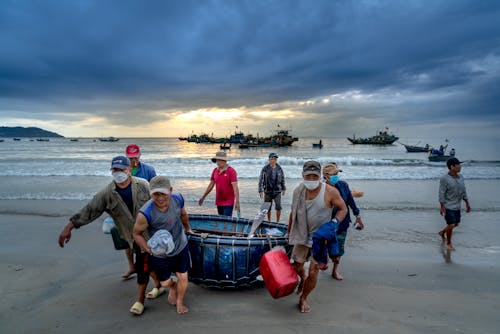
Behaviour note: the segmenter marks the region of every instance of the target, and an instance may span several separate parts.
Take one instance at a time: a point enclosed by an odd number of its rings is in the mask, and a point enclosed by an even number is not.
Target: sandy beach
[[[274,300],[264,287],[239,291],[222,291],[204,288],[190,283],[186,300],[190,313],[180,317],[164,296],[147,302],[144,315],[138,318],[127,311],[136,298],[136,280],[122,281],[120,276],[126,267],[122,252],[115,251],[109,236],[102,233],[100,220],[75,232],[69,244],[62,250],[57,244],[57,238],[68,217],[50,215],[59,209],[68,214],[82,205],[81,201],[0,201],[0,209],[6,213],[8,207],[25,207],[27,214],[0,214],[0,292],[2,299],[0,307],[0,333],[114,333],[121,332],[156,333],[161,330],[178,331],[185,333],[252,333],[265,331],[282,333],[496,333],[500,327],[499,311],[500,307],[500,266],[497,259],[500,243],[491,236],[485,240],[489,245],[470,246],[469,242],[476,234],[491,235],[497,228],[494,222],[495,212],[471,214],[468,222],[456,232],[456,251],[448,253],[442,249],[435,231],[440,225],[440,217],[435,212],[409,216],[406,212],[364,212],[371,222],[363,232],[350,230],[341,269],[345,281],[335,281],[329,276],[330,271],[321,272],[317,287],[310,297],[311,314],[299,314],[297,306],[298,297],[294,295]],[[421,235],[410,233],[411,237],[404,238],[404,230],[410,221],[421,230]]]

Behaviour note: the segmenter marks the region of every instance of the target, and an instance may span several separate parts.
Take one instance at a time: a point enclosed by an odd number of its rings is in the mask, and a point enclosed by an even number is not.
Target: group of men
[[[130,268],[124,276],[137,275],[138,291],[137,300],[129,311],[138,315],[143,314],[145,298],[155,298],[168,291],[168,302],[176,306],[178,314],[189,312],[184,302],[188,281],[187,273],[190,268],[190,259],[186,233],[192,233],[182,195],[174,193],[169,178],[157,175],[152,167],[139,161],[141,151],[137,145],[129,145],[126,150],[127,156],[116,156],[111,163],[113,181],[95,195],[91,201],[72,217],[59,236],[59,244],[62,248],[71,238],[71,231],[94,221],[105,212],[113,218],[120,235],[129,245],[127,252]],[[327,266],[321,266],[312,258],[313,236],[326,222],[335,222],[338,248],[334,254],[328,253],[334,265],[331,276],[338,281],[343,279],[338,270],[344,247],[347,229],[351,223],[349,207],[356,217],[355,224],[359,230],[365,228],[348,184],[337,176],[341,171],[335,162],[325,164],[322,169],[320,163],[310,160],[303,165],[302,173],[303,181],[294,189],[287,231],[289,242],[293,247],[291,256],[294,268],[301,281],[298,288],[300,313],[310,312],[311,308],[306,300],[317,284],[319,269],[324,270]],[[198,203],[200,207],[214,186],[216,190],[215,203],[219,214],[232,216],[234,210],[240,211],[239,193],[236,170],[227,164],[229,160],[225,151],[218,151],[211,160],[216,164],[210,178],[210,182]],[[465,200],[468,213],[470,208],[460,170],[460,162],[454,158],[448,161],[449,174],[441,179],[439,198],[441,205],[441,214],[446,217],[447,227],[438,233],[451,249],[452,230],[460,223],[460,201]],[[259,179],[258,191],[261,198],[275,204],[276,220],[280,221],[281,207],[281,198],[285,193],[285,175],[277,162],[278,154],[270,153],[268,164],[262,168]],[[147,295],[146,290],[150,275],[156,284]],[[306,274],[305,265],[309,260],[310,264]]]

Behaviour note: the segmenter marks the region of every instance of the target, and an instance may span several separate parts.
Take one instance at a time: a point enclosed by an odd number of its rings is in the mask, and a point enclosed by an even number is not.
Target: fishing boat
[[[228,142],[223,142],[225,143],[220,144],[220,148],[221,150],[225,150],[230,149],[232,144]]]
[[[189,214],[189,223],[194,233],[188,235],[188,246],[191,254],[192,266],[188,273],[190,281],[195,284],[208,287],[227,289],[236,289],[244,287],[254,287],[262,285],[262,281],[258,279],[260,258],[275,246],[283,246],[289,253],[290,249],[286,235],[287,225],[264,221],[259,224],[254,233],[251,229],[255,228],[255,221],[249,219],[216,215]],[[261,216],[265,216],[267,209]]]
[[[13,138],[14,141],[21,141],[21,139],[19,138]]]
[[[100,138],[99,137],[99,141],[104,142],[114,142],[119,141],[119,138],[117,138],[110,136],[112,137]]]
[[[393,134],[389,134],[387,126],[385,131],[379,131],[375,136],[363,138],[361,137],[357,138],[354,134],[352,138],[348,137],[346,138],[353,144],[359,144],[382,145],[388,145],[392,144],[397,140],[400,138],[398,137]]]
[[[432,149],[428,157],[428,160],[432,162],[441,162],[446,161],[451,158],[456,156],[455,155],[455,151],[452,147],[449,154],[445,154],[446,152],[447,145],[443,146],[441,146],[440,149]]]
[[[428,152],[429,152],[432,150],[432,146],[431,148],[427,143],[425,146],[409,145],[402,143],[399,144],[403,145],[408,153]]]
[[[41,141],[45,142],[48,142],[50,140],[47,138],[37,138],[36,141],[43,142]]]

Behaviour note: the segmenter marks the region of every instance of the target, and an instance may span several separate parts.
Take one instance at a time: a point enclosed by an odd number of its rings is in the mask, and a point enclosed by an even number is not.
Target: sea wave
[[[419,180],[440,178],[445,168],[445,163],[436,163],[421,159],[382,159],[347,156],[345,157],[324,157],[316,159],[322,164],[333,161],[337,162],[349,179],[356,180],[392,180],[415,179]],[[36,159],[17,158],[9,161],[0,162],[0,176],[110,176],[109,161],[84,159]],[[169,157],[146,162],[155,167],[158,174],[166,175],[176,178],[183,178],[204,179],[209,177],[214,165],[209,159]],[[484,161],[472,160],[464,163],[462,173],[467,179],[500,179],[500,161]],[[257,158],[236,158],[229,163],[238,171],[238,177],[242,179],[258,178],[261,167],[267,163],[267,159]],[[295,158],[284,156],[279,161],[288,179],[301,179],[301,167],[308,158]]]

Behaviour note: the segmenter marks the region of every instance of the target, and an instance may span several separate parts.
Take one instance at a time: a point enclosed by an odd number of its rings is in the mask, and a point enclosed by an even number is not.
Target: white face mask
[[[112,174],[113,178],[116,183],[121,183],[125,182],[128,178],[128,174],[124,172],[113,172]]]
[[[304,180],[303,183],[305,187],[309,190],[313,190],[317,188],[319,184],[320,181],[319,180],[313,181],[308,181]]]

